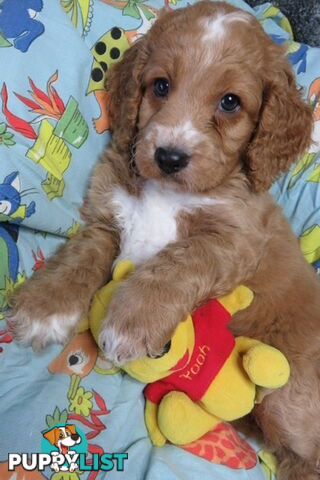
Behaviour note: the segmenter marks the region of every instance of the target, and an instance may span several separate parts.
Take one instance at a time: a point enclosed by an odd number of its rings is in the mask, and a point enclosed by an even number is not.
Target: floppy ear
[[[55,427],[47,432],[43,433],[43,437],[47,439],[52,445],[54,445],[56,441],[56,427]]]
[[[303,153],[311,143],[312,123],[312,109],[304,103],[299,92],[296,87],[294,75],[289,64],[285,58],[279,58],[279,52],[275,52],[277,59],[268,74],[268,78],[265,83],[264,97],[256,130],[248,148],[246,161],[248,170],[248,176],[255,191],[259,192],[267,190],[280,173],[286,171],[299,155]]]
[[[67,425],[64,427],[68,428],[68,429],[71,433],[72,434],[76,434],[76,432],[77,434],[76,429],[74,425],[65,424]]]
[[[136,131],[136,126],[139,108],[142,97],[142,71],[147,61],[149,55],[147,46],[148,44],[148,34],[135,42],[125,53],[122,59],[111,67],[106,83],[106,89],[110,97],[109,114],[113,138],[120,149],[125,152],[129,152],[129,148]]]

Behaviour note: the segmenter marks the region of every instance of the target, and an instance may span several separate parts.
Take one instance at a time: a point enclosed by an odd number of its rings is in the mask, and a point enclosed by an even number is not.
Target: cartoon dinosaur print
[[[0,290],[5,291],[9,279],[15,284],[18,279],[19,257],[18,249],[16,244],[19,232],[19,225],[25,218],[29,217],[35,213],[36,206],[34,201],[30,201],[29,205],[21,203],[22,196],[31,193],[32,189],[21,191],[21,186],[19,172],[15,171],[8,175],[0,186],[0,263],[2,267],[0,278]],[[4,297],[0,294],[0,307],[4,306]]]
[[[0,4],[0,30],[3,36],[13,40],[14,47],[22,52],[27,52],[32,42],[44,32],[44,25],[39,21],[35,19],[37,13],[41,11],[43,7],[43,0],[3,0]]]

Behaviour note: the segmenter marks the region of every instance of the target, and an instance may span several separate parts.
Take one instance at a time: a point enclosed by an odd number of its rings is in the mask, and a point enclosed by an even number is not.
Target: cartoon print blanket
[[[187,0],[3,0],[0,4],[0,57],[1,61],[0,104],[0,311],[6,310],[9,293],[42,264],[61,243],[77,232],[80,226],[79,210],[91,170],[109,139],[106,94],[103,89],[103,82],[111,64],[117,61],[133,41],[147,30],[162,7],[174,9],[187,5]],[[270,458],[251,440],[244,438],[229,425],[223,424],[197,442],[180,448],[168,444],[162,448],[152,448],[147,435],[143,418],[144,399],[142,393],[143,385],[121,374],[108,375],[90,335],[85,331],[78,334],[61,353],[61,346],[53,345],[40,354],[16,344],[7,330],[4,320],[0,320],[0,479],[66,480],[114,478],[162,480],[215,479],[224,480],[273,478],[274,464]],[[293,41],[291,29],[287,20],[272,4],[265,4],[253,10],[241,0],[230,0],[231,3],[255,14],[275,42],[286,45],[288,57],[296,70],[298,84],[304,87],[306,96],[314,107],[314,144],[287,174],[274,184],[272,192],[291,222],[307,260],[320,270],[320,200],[318,187],[320,174],[320,50]],[[59,452],[88,453],[85,463],[59,465]],[[14,472],[8,470],[8,453],[13,454],[29,454],[29,465],[17,466]],[[56,462],[41,466],[32,454],[55,452]]]

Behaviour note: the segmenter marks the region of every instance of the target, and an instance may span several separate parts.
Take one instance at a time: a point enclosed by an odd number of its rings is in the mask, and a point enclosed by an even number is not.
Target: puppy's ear
[[[255,191],[259,192],[267,190],[280,173],[286,171],[297,158],[299,154],[302,154],[311,143],[312,123],[312,109],[304,103],[299,92],[296,87],[294,75],[289,64],[284,57],[279,57],[279,51],[275,51],[278,59],[273,64],[268,73],[268,77],[265,81],[264,97],[256,130],[248,148],[246,162],[247,160],[248,176]]]
[[[47,432],[43,433],[43,437],[46,438],[53,446],[56,442],[56,432],[57,428],[55,426],[54,428],[50,430]]]
[[[122,59],[111,67],[106,83],[106,88],[110,98],[109,114],[110,116],[111,129],[113,132],[113,137],[118,147],[127,152],[131,142],[136,132],[136,126],[139,108],[142,96],[142,71],[148,59],[148,33],[145,36],[135,42],[125,53]]]

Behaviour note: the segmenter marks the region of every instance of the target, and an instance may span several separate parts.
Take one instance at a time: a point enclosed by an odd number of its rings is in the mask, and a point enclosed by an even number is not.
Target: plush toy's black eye
[[[158,78],[154,80],[153,87],[153,91],[155,96],[160,97],[164,97],[168,96],[169,92],[169,81],[165,78]]]
[[[227,93],[227,94],[223,96],[220,102],[219,108],[224,112],[229,113],[233,113],[239,110],[240,106],[240,100],[238,96],[231,93]]]
[[[171,339],[164,347],[162,351],[159,355],[153,356],[152,356],[148,354],[146,355],[150,358],[151,358],[155,359],[163,357],[164,355],[168,353],[171,347]]]

